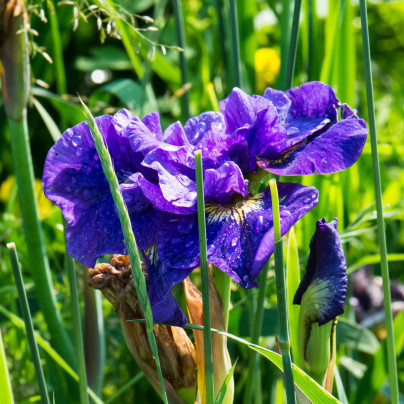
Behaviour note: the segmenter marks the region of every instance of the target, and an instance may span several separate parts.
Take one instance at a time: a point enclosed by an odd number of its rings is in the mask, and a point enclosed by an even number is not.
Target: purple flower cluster
[[[268,89],[263,96],[249,96],[237,88],[220,104],[221,112],[206,112],[187,121],[183,127],[178,121],[162,131],[158,113],[150,113],[141,120],[123,109],[113,116],[100,116],[96,121],[111,156],[130,217],[137,242],[148,268],[149,294],[155,321],[169,321],[175,324],[183,324],[185,317],[171,293],[171,287],[186,278],[193,269],[199,266],[199,254],[194,151],[201,150],[203,158],[207,232],[208,262],[215,265],[244,287],[249,288],[257,286],[257,276],[273,251],[273,242],[271,198],[268,188],[256,195],[249,194],[247,175],[252,176],[260,168],[282,176],[332,173],[346,169],[358,159],[367,137],[367,126],[348,106],[340,104],[331,88],[319,82],[311,82],[284,92]],[[93,266],[100,255],[126,252],[119,220],[87,123],[83,122],[66,131],[49,152],[45,165],[43,183],[46,196],[60,207],[67,222],[67,252],[85,266]],[[281,228],[282,234],[318,203],[318,191],[313,187],[283,182],[278,184],[280,200]],[[342,120],[338,120],[339,108]]]

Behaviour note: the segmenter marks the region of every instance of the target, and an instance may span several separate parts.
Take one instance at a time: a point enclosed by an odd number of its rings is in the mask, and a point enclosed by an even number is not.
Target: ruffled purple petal
[[[98,256],[111,253],[125,254],[126,251],[118,215],[87,123],[83,122],[66,131],[49,152],[45,164],[43,179],[43,185],[46,196],[60,207],[67,222],[66,234],[67,242],[67,252],[86,266],[93,266]],[[148,220],[151,226],[157,219],[158,213],[150,216],[151,202],[146,198],[133,173],[140,164],[131,152],[129,141],[123,134],[131,117],[128,111],[123,110],[112,116],[102,116],[95,119],[108,148],[116,171],[122,193],[132,219],[132,223],[137,222],[141,226],[133,230],[141,234],[143,220]],[[146,248],[151,244],[152,238],[150,234],[139,241],[141,247]]]
[[[143,255],[147,270],[148,276],[148,292],[154,321],[167,323],[177,326],[183,326],[187,320],[177,301],[171,293],[172,287],[181,282],[192,272],[192,269],[168,269],[159,259],[155,246],[144,252]]]
[[[232,205],[220,205],[213,203],[206,203],[207,246],[208,250],[208,262],[215,265],[244,287],[249,288],[257,286],[256,278],[272,253],[274,244],[271,197],[268,187],[262,193],[250,198],[243,199]],[[168,267],[177,268],[187,268],[199,266],[199,249],[197,215],[182,216],[167,225],[159,235],[158,250],[160,258]],[[298,184],[284,183],[278,183],[280,201],[281,231],[283,236],[292,225],[317,204],[318,200],[318,191],[313,187],[305,187]],[[166,236],[171,233],[171,238]]]
[[[274,160],[262,158],[257,161],[258,166],[274,174],[285,176],[295,175],[328,174],[338,172],[346,169],[353,165],[359,157],[362,151],[366,141],[368,131],[365,121],[352,117],[338,122],[325,132],[311,140],[304,141],[298,144],[279,159]]]
[[[204,172],[204,190],[205,200],[210,201],[214,201],[223,204],[229,204],[235,193],[244,196],[248,196],[248,181],[245,180],[239,167],[233,162],[227,162],[217,169],[209,169]]]
[[[230,95],[219,103],[222,112],[224,116],[228,131],[230,134],[242,127],[247,127],[255,122],[257,113],[262,110],[267,108],[272,105],[269,101],[262,97],[258,96],[250,96],[245,93],[239,88],[234,88]]]
[[[287,121],[291,122],[291,121],[302,118],[317,118],[322,117],[330,119],[331,122],[336,122],[337,116],[337,109],[339,102],[333,89],[329,86],[323,83],[317,81],[313,81],[302,84],[300,87],[295,87],[285,92],[287,96],[291,101],[291,106],[288,114]]]
[[[163,134],[161,127],[159,113],[157,112],[152,112],[148,114],[142,119],[143,124],[149,129],[149,130],[154,136],[157,140],[162,141],[164,137]]]
[[[318,321],[320,326],[332,320],[337,316],[344,313],[344,308],[347,289],[347,281],[346,264],[344,255],[337,229],[337,224],[338,220],[335,218],[328,224],[324,218],[316,222],[316,230],[312,238],[310,245],[310,253],[304,277],[299,286],[294,298],[294,304],[302,304],[306,300],[307,307],[303,308],[312,322]],[[303,297],[307,292],[307,298]]]

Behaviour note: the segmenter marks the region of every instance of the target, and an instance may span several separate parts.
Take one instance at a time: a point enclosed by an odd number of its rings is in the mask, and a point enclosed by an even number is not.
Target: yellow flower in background
[[[266,88],[274,83],[279,73],[281,61],[277,51],[272,48],[259,48],[255,53],[255,65],[256,85],[257,93],[259,94],[263,93]]]
[[[42,220],[49,216],[52,210],[53,206],[51,202],[45,197],[42,187],[42,183],[39,179],[35,179],[35,194],[38,204],[40,219]],[[14,186],[16,186],[16,181],[14,176],[10,176],[0,184],[0,202],[6,203],[10,197],[12,193]]]

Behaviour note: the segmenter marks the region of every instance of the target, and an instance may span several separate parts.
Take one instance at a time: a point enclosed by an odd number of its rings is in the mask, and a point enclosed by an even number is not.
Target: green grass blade
[[[337,393],[337,395],[340,401],[344,404],[349,404],[348,400],[343,383],[337,366],[335,364],[334,369],[334,375],[335,385]]]
[[[209,288],[209,279],[207,259],[207,245],[206,234],[205,211],[203,176],[202,155],[200,150],[195,152],[195,165],[197,192],[198,222],[200,253],[200,261],[202,288],[203,310],[204,334],[205,362],[206,392],[206,396],[207,404],[214,404],[214,388],[212,356],[211,324],[210,315]]]
[[[275,274],[277,298],[277,302],[279,313],[280,329],[279,340],[279,344],[282,354],[282,358],[284,369],[287,404],[296,403],[296,399],[293,378],[292,365],[290,351],[290,344],[288,324],[289,323],[287,298],[285,282],[285,278],[283,256],[283,249],[280,222],[279,199],[277,187],[275,178],[269,182],[270,187],[272,202],[273,221],[274,233],[274,248],[275,270]]]
[[[298,35],[300,15],[301,5],[301,0],[295,0],[294,10],[293,17],[291,34],[290,41],[288,56],[287,68],[283,90],[293,87],[293,80],[295,64],[297,47]]]
[[[281,66],[279,75],[278,79],[278,83],[277,87],[282,89],[285,85],[286,79],[286,75],[288,59],[288,53],[290,42],[290,34],[291,26],[290,22],[291,6],[291,0],[282,0],[282,11],[280,25],[281,23],[281,41],[280,45],[281,53]]]
[[[79,367],[78,368],[79,378],[80,400],[81,404],[88,404],[88,396],[87,392],[88,388],[87,383],[87,378],[84,354],[84,346],[83,341],[80,311],[78,290],[77,279],[75,269],[74,261],[66,252],[65,256],[68,274],[70,290],[72,309],[73,330],[75,343],[76,353],[77,354]]]
[[[41,347],[58,366],[62,369],[74,380],[78,383],[79,381],[79,376],[54,348],[39,334],[35,331],[34,334],[35,340],[39,347]],[[0,305],[0,312],[11,321],[13,325],[22,330],[26,328],[23,320],[6,309],[4,306]],[[88,393],[92,400],[97,404],[103,404],[103,402],[89,387]]]
[[[179,53],[180,63],[181,75],[182,87],[188,83],[188,66],[185,52],[186,45],[185,38],[184,19],[181,2],[180,0],[172,0],[173,7],[174,11],[176,28],[178,45],[185,51],[180,52]],[[182,101],[183,115],[185,120],[190,118],[189,91],[185,91],[182,97]]]
[[[381,259],[380,255],[368,255],[361,258],[353,264],[347,268],[347,273],[350,274],[362,267],[366,265],[381,263]],[[397,262],[404,261],[404,254],[402,253],[399,253],[395,254],[387,254],[387,260],[390,262]]]
[[[293,226],[289,233],[287,256],[286,276],[287,294],[288,308],[290,332],[290,337],[292,352],[294,348],[297,349],[298,343],[298,334],[299,306],[293,304],[294,295],[298,288],[300,283],[300,278],[299,259],[297,243],[294,228]],[[299,355],[294,355],[294,361],[298,366],[300,365],[297,361]]]
[[[3,342],[2,335],[0,329],[0,391],[2,392],[1,401],[2,404],[14,404],[11,382],[8,370],[6,357]]]
[[[226,395],[227,389],[231,379],[233,376],[238,359],[234,362],[234,363],[232,367],[229,371],[218,394],[215,401],[215,404],[222,404],[224,399]]]
[[[237,6],[236,0],[230,0],[230,14],[231,40],[232,59],[233,69],[233,87],[242,87],[241,80],[241,65],[240,52],[239,31],[238,27]]]
[[[47,128],[50,133],[53,140],[55,142],[61,137],[61,133],[58,127],[53,119],[47,111],[42,105],[36,98],[32,97],[32,101],[34,105],[41,117]]]
[[[9,243],[7,246],[9,253],[13,274],[18,292],[20,305],[22,310],[23,315],[26,328],[27,337],[35,370],[35,372],[42,401],[45,404],[50,404],[47,388],[41,363],[37,344],[34,335],[34,330],[31,315],[25,290],[20,266],[17,255],[16,247],[14,243]]]
[[[164,402],[168,404],[160,362],[157,347],[155,336],[153,330],[153,318],[150,304],[147,293],[146,283],[141,266],[141,262],[140,255],[132,229],[130,218],[127,210],[119,187],[119,183],[115,173],[110,155],[104,143],[102,136],[90,111],[86,105],[81,101],[84,113],[88,122],[103,169],[110,188],[111,194],[118,211],[119,218],[121,223],[122,229],[132,268],[134,283],[141,307],[146,319],[146,330],[151,349],[155,360],[161,389],[161,394]]]
[[[48,5],[50,25],[51,27],[53,51],[52,59],[54,63],[57,91],[60,94],[66,94],[67,90],[66,83],[66,78],[65,67],[63,59],[63,49],[59,27],[58,19],[55,8],[53,0],[49,0],[45,3]]]
[[[86,363],[86,367],[89,387],[99,395],[101,395],[104,379],[106,353],[104,321],[102,305],[102,297],[101,293],[88,285],[88,271],[84,269],[83,274],[84,300],[84,322],[83,326],[84,330],[84,347]]]
[[[391,391],[391,399],[393,404],[399,403],[399,394],[397,368],[397,359],[395,351],[393,320],[391,305],[390,285],[384,220],[379,160],[377,146],[377,140],[372,77],[370,47],[367,14],[366,0],[360,0],[360,8],[364,63],[367,101],[369,121],[369,129],[371,142],[373,175],[375,192],[377,216],[379,247],[380,245],[381,268],[383,283],[384,305],[386,316],[387,345],[389,372],[389,379]]]
[[[256,304],[256,309],[252,316],[253,320],[253,326],[251,337],[251,342],[254,344],[258,344],[260,335],[261,336],[264,313],[264,307],[269,267],[269,261],[268,261],[261,273],[259,279],[259,287],[258,296]],[[248,372],[244,397],[244,403],[247,404],[251,403],[252,395],[256,388],[256,370],[259,363],[257,354],[254,352],[250,352],[249,361]]]

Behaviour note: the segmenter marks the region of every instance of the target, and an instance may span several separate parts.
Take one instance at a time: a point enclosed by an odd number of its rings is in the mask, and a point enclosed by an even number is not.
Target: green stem
[[[156,366],[161,389],[161,393],[164,403],[168,404],[167,398],[157,347],[155,336],[153,330],[153,317],[149,299],[148,298],[145,278],[141,266],[141,262],[140,255],[132,229],[130,218],[122,195],[110,155],[105,145],[101,134],[95,120],[87,106],[80,99],[82,106],[85,115],[93,137],[95,146],[101,162],[105,176],[108,182],[113,199],[117,209],[124,237],[125,244],[127,248],[132,270],[134,283],[141,308],[144,313],[146,321],[146,331]]]
[[[283,88],[286,78],[287,62],[288,62],[287,58],[290,39],[290,20],[291,0],[282,0],[282,12],[280,21],[281,29],[281,42],[280,46],[281,50],[281,67],[279,76],[278,81],[278,87]]]
[[[299,24],[301,5],[301,0],[295,0],[292,28],[289,48],[287,68],[283,91],[292,87],[296,56],[297,45]]]
[[[8,249],[14,277],[18,293],[21,308],[25,324],[26,332],[34,366],[42,402],[46,404],[50,404],[45,380],[41,363],[38,347],[36,343],[33,326],[31,315],[25,290],[21,270],[19,263],[15,243],[10,243],[6,245]]]
[[[262,325],[264,313],[264,302],[266,294],[267,278],[269,267],[269,261],[268,261],[260,275],[259,288],[256,310],[254,317],[253,329],[251,339],[252,344],[258,344],[262,329]],[[248,373],[244,398],[244,403],[247,404],[251,403],[252,399],[252,394],[255,389],[256,373],[256,369],[259,362],[258,361],[259,357],[257,355],[258,353],[254,351],[250,352],[249,361]]]
[[[272,202],[273,221],[274,231],[274,248],[275,270],[275,275],[277,295],[277,302],[279,314],[280,325],[279,344],[281,351],[284,370],[286,395],[288,404],[296,403],[292,369],[292,365],[290,351],[290,344],[288,324],[288,307],[285,283],[285,278],[283,256],[283,249],[281,233],[280,221],[279,200],[277,187],[275,178],[270,181],[270,187]]]
[[[178,45],[184,50],[181,52],[179,52],[180,62],[181,76],[182,84],[183,86],[188,83],[188,70],[187,61],[185,53],[185,49],[186,45],[185,38],[184,19],[180,0],[173,0],[173,4],[176,26]],[[182,96],[183,114],[185,120],[189,119],[190,115],[189,95],[189,91],[187,89]]]
[[[37,297],[47,325],[54,347],[69,364],[75,367],[76,363],[71,342],[63,325],[61,317],[56,305],[49,265],[36,201],[35,197],[33,169],[29,143],[27,122],[25,116],[25,111],[23,120],[19,121],[9,120],[11,146],[19,195],[20,206],[22,214],[25,237],[29,254],[29,258],[33,268],[32,275],[34,280]]]
[[[395,404],[399,402],[399,394],[397,368],[397,360],[395,350],[393,319],[391,304],[390,284],[384,220],[379,160],[377,146],[377,140],[372,78],[370,47],[368,25],[366,0],[360,0],[360,9],[363,50],[364,64],[369,122],[369,127],[372,155],[372,163],[375,193],[377,215],[379,246],[380,244],[380,261],[383,283],[383,290],[387,337],[387,349],[389,373],[389,378],[391,393],[391,402]]]
[[[84,347],[88,384],[91,389],[98,395],[101,396],[104,377],[106,349],[105,344],[104,320],[103,316],[101,294],[94,289],[88,286],[88,270],[84,267],[83,274],[84,300]]]
[[[214,388],[212,351],[211,328],[209,293],[209,279],[207,259],[207,243],[206,234],[205,211],[203,175],[202,156],[200,150],[195,152],[195,164],[197,191],[198,223],[200,252],[200,261],[202,288],[203,310],[204,336],[205,360],[206,390],[206,394],[207,404],[214,404]]]
[[[72,310],[73,330],[79,367],[78,366],[80,397],[80,402],[83,404],[89,404],[87,391],[88,389],[87,382],[87,378],[84,354],[84,347],[82,335],[82,328],[81,323],[79,301],[77,279],[74,262],[73,258],[66,253],[65,256],[66,263],[69,279],[70,292],[71,298]]]
[[[232,59],[234,71],[233,76],[233,87],[241,87],[241,64],[240,55],[239,32],[238,26],[237,7],[236,0],[230,0],[230,16],[231,34],[232,46],[231,44],[232,54]]]

